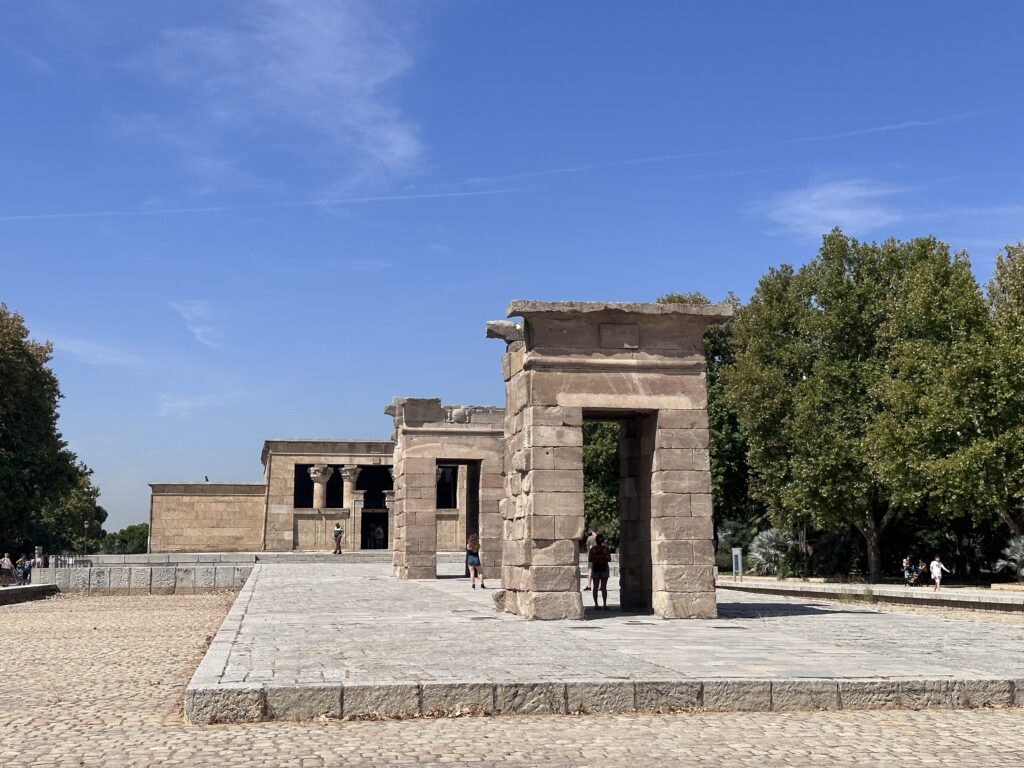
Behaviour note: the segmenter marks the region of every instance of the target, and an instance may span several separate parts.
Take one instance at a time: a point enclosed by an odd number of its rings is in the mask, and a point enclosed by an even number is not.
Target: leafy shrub
[[[750,569],[759,575],[778,575],[782,577],[791,570],[788,560],[796,545],[796,541],[792,534],[772,527],[758,533],[751,542],[747,558]]]
[[[1018,536],[1011,539],[1008,546],[1002,550],[1003,558],[998,560],[994,565],[994,570],[999,571],[1008,570],[1012,571],[1017,578],[1018,582],[1024,583],[1024,536]]]

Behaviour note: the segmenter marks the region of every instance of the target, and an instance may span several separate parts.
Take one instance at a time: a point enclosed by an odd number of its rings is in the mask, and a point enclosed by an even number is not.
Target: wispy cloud
[[[86,340],[59,336],[49,336],[58,355],[65,355],[74,360],[91,365],[106,366],[139,369],[150,367],[148,361],[126,351],[106,345]]]
[[[520,180],[537,177],[564,175],[614,168],[747,153],[796,145],[831,141],[871,134],[885,133],[939,125],[991,114],[994,109],[956,113],[929,119],[910,120],[865,127],[846,131],[788,138],[763,144],[655,155],[623,159],[609,162],[597,162],[529,171],[506,175],[474,177],[466,180],[466,184],[496,183]]]
[[[811,184],[801,188],[780,193],[770,200],[751,206],[750,212],[765,217],[779,225],[785,230],[805,236],[817,238],[837,226],[853,234],[860,235],[882,229],[905,218],[905,213],[897,203],[896,197],[908,189],[881,182],[865,179],[852,179]]]
[[[340,197],[326,197],[247,204],[233,204],[168,208],[145,207],[140,209],[117,209],[113,210],[16,214],[0,216],[0,222],[43,220],[164,216],[171,215],[223,213],[262,210],[316,207],[329,208],[335,206],[372,203],[492,196],[522,191],[522,187],[508,187],[499,189],[453,192],[436,192]]]
[[[411,68],[413,59],[402,37],[408,26],[392,22],[383,15],[383,5],[332,0],[254,0],[221,17],[222,23],[184,26],[163,31],[158,43],[130,61],[130,68],[159,81],[184,99],[184,114],[177,110],[157,116],[171,142],[187,134],[195,158],[212,172],[218,159],[230,154],[233,139],[267,136],[280,128],[298,147],[315,138],[326,139],[336,164],[340,160],[352,182],[405,172],[418,163],[422,149],[413,121],[388,99],[385,89]],[[208,146],[204,151],[194,144],[201,134]],[[188,131],[179,128],[187,120]]]
[[[183,318],[188,329],[199,343],[211,348],[218,348],[221,344],[221,333],[214,323],[216,313],[208,302],[196,300],[179,301],[168,304]]]
[[[241,393],[234,392],[225,394],[216,394],[194,395],[185,396],[162,393],[158,395],[158,415],[164,417],[175,417],[179,418],[186,417],[198,410],[220,405],[239,397]]]

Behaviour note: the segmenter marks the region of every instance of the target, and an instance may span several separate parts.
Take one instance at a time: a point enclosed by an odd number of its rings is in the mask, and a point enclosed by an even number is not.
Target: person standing
[[[586,540],[586,547],[588,554],[588,559],[590,550],[596,545],[598,534],[596,530],[592,528],[590,534]],[[583,591],[591,591],[593,580],[593,573],[591,568],[588,568],[588,575],[587,584]]]
[[[9,553],[4,553],[3,557],[0,561],[0,586],[5,587],[9,586],[14,570],[14,565],[11,560]]]
[[[934,583],[933,590],[936,591],[940,589],[942,576],[942,572],[944,571],[948,573],[950,572],[941,562],[940,556],[936,554],[934,559],[929,566],[931,576]]]
[[[336,522],[333,532],[334,546],[334,550],[333,554],[341,554],[341,549],[344,533],[340,524],[340,522]]]
[[[478,534],[473,534],[467,539],[466,550],[466,562],[470,575],[472,588],[476,589],[476,579],[479,574],[481,589],[487,589],[484,581],[479,554],[480,545]]]
[[[601,592],[603,600],[603,610],[608,610],[607,601],[607,587],[610,571],[611,552],[605,544],[605,537],[601,534],[597,534],[595,540],[595,545],[588,551],[589,570],[593,577],[593,593],[594,605],[597,610],[602,608],[598,604],[598,592]]]

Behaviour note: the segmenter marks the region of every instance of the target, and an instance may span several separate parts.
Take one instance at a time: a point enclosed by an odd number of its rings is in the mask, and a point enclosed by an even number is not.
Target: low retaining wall
[[[185,715],[192,724],[278,720],[309,720],[320,717],[355,719],[404,718],[427,716],[713,711],[801,711],[891,709],[959,709],[1024,706],[1024,680],[980,679],[837,680],[827,679],[609,681],[527,682],[404,683],[373,685],[316,684],[291,686],[264,684],[210,684],[194,678],[186,690]]]
[[[48,585],[53,591],[98,594],[185,594],[216,590],[241,589],[252,570],[252,565],[197,565],[138,566],[104,566],[61,568],[38,568],[33,570],[32,576],[34,585]]]
[[[4,588],[0,588],[0,605],[17,603],[46,598],[58,592],[57,586],[50,584],[34,583],[29,585],[10,586]]]
[[[729,589],[743,592],[796,597],[935,607],[974,611],[994,611],[1024,614],[1024,593],[998,591],[994,593],[977,590],[970,591],[953,588],[945,588],[937,592],[928,587],[908,587],[876,585],[744,581],[721,579],[717,584],[718,589]]]

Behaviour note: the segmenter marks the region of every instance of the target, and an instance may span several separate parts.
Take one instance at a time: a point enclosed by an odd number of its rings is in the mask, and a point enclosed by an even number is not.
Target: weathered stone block
[[[152,568],[148,567],[131,567],[129,577],[130,581],[129,586],[129,590],[131,594],[146,594],[150,593],[151,585]]]
[[[88,592],[90,588],[91,574],[91,568],[83,567],[76,567],[67,569],[70,575],[69,586],[69,590],[75,592]]]
[[[556,592],[569,591],[578,588],[580,578],[578,566],[542,566],[532,565],[527,572],[527,589],[539,592]]]
[[[553,538],[560,539],[578,540],[584,535],[584,516],[581,514],[577,516],[563,516],[554,518],[554,534]]]
[[[961,681],[951,680],[900,680],[899,684],[901,707],[911,709],[944,708],[958,708],[960,704],[960,693]]]
[[[635,709],[635,693],[633,681],[602,681],[600,682],[570,682],[566,683],[567,707],[568,713],[613,713],[628,712]]]
[[[651,492],[656,494],[671,493],[683,494],[704,493],[711,493],[711,476],[709,471],[666,470],[652,473],[651,480]]]
[[[230,589],[235,588],[235,566],[215,566],[214,583],[215,588],[220,589]]]
[[[490,683],[441,683],[429,682],[422,684],[422,714],[438,716],[473,715],[489,714],[495,712],[495,685]]]
[[[708,418],[707,411],[703,409],[680,410],[668,409],[662,409],[657,414],[657,425],[659,429],[708,429]]]
[[[653,472],[670,471],[690,471],[696,469],[702,469],[702,467],[695,467],[694,455],[699,452],[693,449],[676,449],[660,448],[653,453],[652,468]]]
[[[578,561],[579,549],[574,540],[558,540],[548,542],[536,540],[533,544],[530,562],[535,566],[553,566],[576,565]]]
[[[314,685],[304,684],[293,686],[268,686],[265,690],[265,710],[267,719],[307,721],[320,717],[340,718],[342,714],[342,688],[341,684],[331,685]]]
[[[702,708],[711,711],[769,711],[771,707],[771,682],[766,680],[713,680],[704,682],[703,691]]]
[[[652,542],[652,563],[657,564],[692,565],[694,561],[694,541],[665,540]]]
[[[72,571],[78,569],[62,568],[58,568],[56,572],[55,580],[59,591],[65,592],[72,591],[79,591],[81,590],[72,590],[71,583]],[[88,583],[87,576],[86,578],[86,584]]]
[[[534,470],[527,473],[524,477],[522,483],[522,490],[526,493],[560,493],[583,494],[583,471],[567,470],[551,470]]]
[[[264,692],[260,685],[219,683],[216,687],[202,688],[187,688],[185,699],[185,716],[190,723],[197,724],[252,722],[262,720],[264,713]]]
[[[696,710],[699,705],[702,684],[698,681],[635,681],[635,701],[637,710],[663,712]]]
[[[557,713],[566,713],[566,692],[565,685],[560,683],[514,683],[504,684],[498,683],[495,690],[496,711],[506,714]]]
[[[690,500],[690,513],[692,517],[703,517],[710,518],[712,515],[712,494],[692,494]]]
[[[130,590],[130,568],[122,566],[120,567],[110,567],[108,574],[108,589],[111,594],[127,594]]]
[[[538,426],[536,427],[524,427],[523,432],[524,448],[543,447],[582,446],[582,429],[578,427],[568,427]]]
[[[176,567],[175,582],[175,593],[180,594],[191,594],[195,592],[195,567],[189,566],[179,566]]]
[[[900,707],[900,695],[898,682],[893,680],[866,680],[862,681],[840,680],[839,685],[839,696],[842,709],[894,709]]]
[[[542,620],[573,619],[580,619],[584,618],[584,612],[581,594],[577,591],[571,592],[540,592],[529,591],[518,594],[518,611],[524,618]]]
[[[713,528],[711,518],[677,517],[660,517],[651,519],[651,534],[654,541],[670,539],[681,540],[713,539]]]
[[[342,698],[343,714],[345,718],[374,716],[381,717],[410,717],[420,714],[420,690],[418,685],[413,683],[399,683],[397,684],[367,685],[345,685]]]
[[[651,495],[651,518],[676,517],[691,517],[691,502],[689,494],[667,493],[660,493]]]
[[[213,590],[216,585],[216,570],[215,566],[197,566],[194,571],[194,586],[196,590]]]
[[[674,565],[655,564],[652,569],[652,584],[655,591],[692,593],[697,592],[714,592],[714,574],[712,566]]]
[[[32,583],[39,585],[56,585],[56,568],[37,568],[32,570]]]
[[[707,449],[709,445],[709,429],[663,429],[659,428],[656,433],[655,443],[656,449],[666,448],[671,449]]]
[[[176,567],[172,566],[160,566],[151,568],[151,592],[154,594],[173,594],[175,590],[176,576]]]
[[[833,710],[838,709],[838,686],[836,681],[810,680],[782,680],[772,682],[772,709],[777,711],[792,710]]]
[[[714,592],[699,592],[689,593],[656,591],[652,593],[651,606],[654,614],[663,619],[708,619],[717,617],[717,605]]]
[[[965,708],[994,707],[1012,706],[1014,695],[1013,686],[1009,680],[991,679],[970,679],[961,681],[958,706]]]

